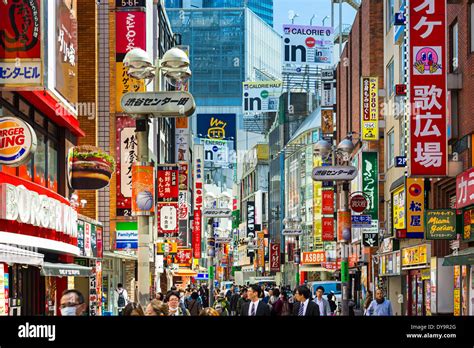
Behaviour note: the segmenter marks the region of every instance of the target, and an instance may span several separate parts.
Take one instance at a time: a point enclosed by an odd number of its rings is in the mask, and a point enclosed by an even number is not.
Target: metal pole
[[[339,57],[343,56],[342,55],[342,42],[343,44],[342,35],[342,30],[343,32],[342,23],[342,0],[339,0],[339,26],[340,30],[339,41]]]
[[[341,246],[342,250],[341,271],[342,298],[342,316],[349,316],[349,287],[348,264],[348,246],[349,241],[343,240]],[[349,210],[349,182],[344,182],[342,186],[341,204],[341,208],[344,212]]]
[[[138,302],[144,307],[150,299],[150,277],[149,254],[150,235],[149,230],[149,216],[137,216],[138,228]],[[138,118],[136,122],[136,131],[138,150],[138,162],[148,163],[148,134],[149,132],[148,117],[144,116]]]
[[[215,244],[212,248],[208,243],[208,264],[209,272],[208,270],[209,278],[209,306],[212,307],[214,302],[214,271],[213,266],[214,268],[214,262]],[[211,218],[209,219],[208,228],[208,239],[210,238],[214,238],[213,224],[214,220],[215,219]]]
[[[301,261],[301,256],[299,240],[299,236],[296,236],[296,245],[297,249],[298,261],[296,264],[296,286],[299,286],[300,284],[300,280],[299,265]]]

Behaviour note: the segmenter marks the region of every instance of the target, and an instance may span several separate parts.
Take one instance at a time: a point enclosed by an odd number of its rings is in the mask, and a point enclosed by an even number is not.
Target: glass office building
[[[165,0],[166,8],[240,8],[247,7],[249,8],[269,25],[273,28],[273,0]]]

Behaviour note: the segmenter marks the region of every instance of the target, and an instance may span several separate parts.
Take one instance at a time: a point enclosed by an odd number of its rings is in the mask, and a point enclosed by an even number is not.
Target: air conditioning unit
[[[387,174],[383,173],[379,173],[378,177],[378,181],[381,182],[385,182],[386,180],[385,175]]]

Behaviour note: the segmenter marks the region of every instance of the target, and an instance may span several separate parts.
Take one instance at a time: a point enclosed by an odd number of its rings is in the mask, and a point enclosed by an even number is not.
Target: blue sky
[[[274,26],[275,30],[282,34],[282,25],[291,23],[288,17],[288,12],[292,10],[299,15],[295,19],[294,24],[299,25],[309,25],[313,14],[317,16],[313,19],[313,25],[321,26],[325,16],[331,16],[331,0],[274,0]],[[343,6],[343,24],[352,24],[356,13],[355,9],[344,3]],[[335,27],[337,27],[339,22],[339,4],[334,4],[335,23]],[[331,20],[330,18],[325,21],[325,26],[330,26]]]

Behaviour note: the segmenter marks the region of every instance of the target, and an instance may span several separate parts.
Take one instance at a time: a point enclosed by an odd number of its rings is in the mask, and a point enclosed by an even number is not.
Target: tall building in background
[[[169,8],[240,8],[247,7],[250,9],[273,28],[273,0],[166,0],[166,7]]]

